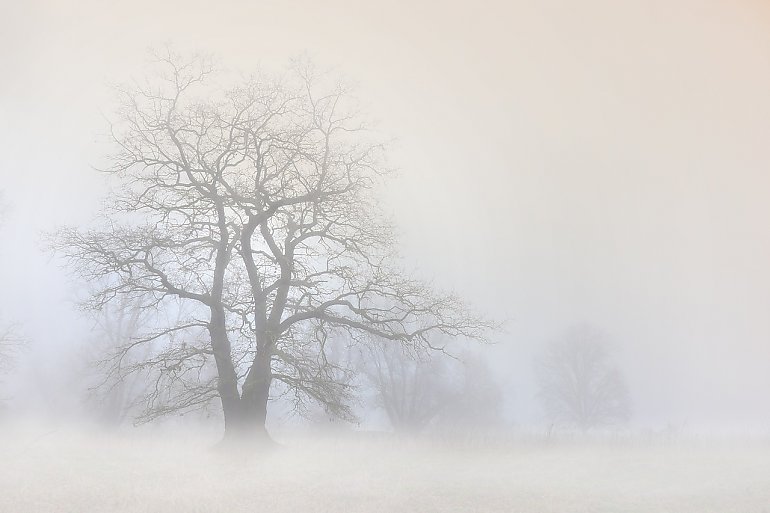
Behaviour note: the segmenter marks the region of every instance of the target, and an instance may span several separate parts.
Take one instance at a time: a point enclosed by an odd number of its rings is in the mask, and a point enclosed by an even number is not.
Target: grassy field
[[[632,440],[578,443],[513,440],[479,443],[424,440],[398,440],[383,436],[292,438],[267,454],[225,454],[211,449],[213,438],[188,435],[110,436],[77,432],[16,430],[0,433],[0,513],[161,512],[165,513],[312,512],[520,512],[705,513],[709,512],[770,513],[770,442],[733,443],[695,441],[671,443]]]

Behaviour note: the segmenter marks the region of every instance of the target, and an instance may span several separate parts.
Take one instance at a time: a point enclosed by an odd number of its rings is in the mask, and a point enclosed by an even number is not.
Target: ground
[[[384,435],[288,437],[282,446],[266,454],[236,453],[213,450],[211,435],[175,435],[173,431],[136,435],[109,435],[71,431],[18,429],[5,432],[0,441],[0,512],[21,513],[145,512],[149,513],[330,512],[504,512],[508,513],[589,512],[707,513],[711,512],[770,513],[770,440],[745,441],[616,439],[581,442],[573,440],[549,441],[535,437],[509,437],[490,439],[394,439]]]

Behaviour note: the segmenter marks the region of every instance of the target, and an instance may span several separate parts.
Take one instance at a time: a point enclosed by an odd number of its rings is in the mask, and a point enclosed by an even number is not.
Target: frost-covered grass
[[[441,440],[397,440],[384,436],[359,436],[287,439],[282,447],[265,454],[223,453],[210,449],[214,438],[169,432],[152,435],[119,436],[28,429],[0,432],[0,513],[99,512],[229,513],[248,512],[528,512],[698,513],[717,512],[756,513],[770,512],[770,443],[763,441],[735,443],[705,441],[669,443],[634,441],[552,442],[517,440],[472,443]]]

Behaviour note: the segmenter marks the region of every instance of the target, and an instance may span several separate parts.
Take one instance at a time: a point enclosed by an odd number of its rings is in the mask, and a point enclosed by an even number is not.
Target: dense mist
[[[770,435],[770,271],[768,144],[770,133],[770,9],[759,1],[415,2],[223,2],[216,4],[133,1],[124,3],[39,1],[4,4],[0,10],[0,380],[0,489],[0,511],[247,511],[254,502],[253,475],[270,474],[257,488],[273,510],[374,511],[764,511],[770,497],[767,448]],[[227,500],[202,499],[197,487],[222,485]],[[311,489],[293,498],[290,489],[306,485]],[[79,479],[66,476],[72,459]]]

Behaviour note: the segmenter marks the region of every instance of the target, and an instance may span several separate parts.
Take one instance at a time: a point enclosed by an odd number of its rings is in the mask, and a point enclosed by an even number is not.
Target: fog
[[[268,406],[268,431],[286,450],[250,460],[232,486],[230,505],[203,502],[200,511],[247,511],[249,474],[280,468],[260,490],[277,490],[272,509],[419,511],[728,511],[759,511],[768,504],[767,442],[770,435],[770,271],[769,201],[770,179],[770,9],[760,1],[676,1],[350,2],[94,2],[5,2],[0,9],[0,205],[0,333],[13,324],[14,356],[2,376],[0,430],[6,430],[0,484],[17,489],[0,507],[9,511],[175,511],[193,511],[194,484],[216,482],[202,469],[231,461],[208,451],[222,438],[223,424],[218,398],[205,410],[135,426],[136,404],[108,435],[94,410],[94,360],[104,356],[105,324],[116,312],[83,312],[79,305],[94,284],[75,276],[49,238],[63,226],[92,227],[100,222],[107,193],[121,185],[101,169],[115,150],[108,131],[117,109],[114,84],[142,84],[148,77],[149,50],[170,47],[181,54],[207,53],[233,82],[256,72],[283,73],[291,59],[306,59],[355,85],[355,96],[380,139],[388,141],[387,166],[396,170],[376,191],[383,213],[393,221],[402,266],[440,292],[453,293],[496,328],[486,331],[487,342],[449,341],[451,357],[435,368],[426,355],[355,351],[334,361],[355,371],[351,419],[331,421],[317,404],[298,416],[291,399],[275,393]],[[625,395],[611,422],[567,419],[548,409],[546,368],[558,367],[558,343],[583,338],[601,348],[596,366],[620,377]],[[389,362],[410,376],[427,404],[442,403],[418,429],[401,429],[386,408],[387,389],[361,360]],[[58,483],[70,459],[78,458],[85,477],[53,492],[38,475]],[[312,493],[286,501],[291,466],[302,467],[297,483],[321,479]],[[165,489],[136,477],[149,466],[170,479]],[[169,456],[191,464],[163,465],[155,448],[174,439]],[[91,500],[80,492],[94,482],[116,501]],[[458,392],[456,387],[484,375],[484,387]],[[329,467],[352,481],[349,487],[325,473]],[[577,468],[587,469],[584,481],[563,478]],[[144,461],[126,447],[132,442],[148,451]],[[103,450],[119,463],[104,472]],[[378,498],[400,490],[378,506]]]

